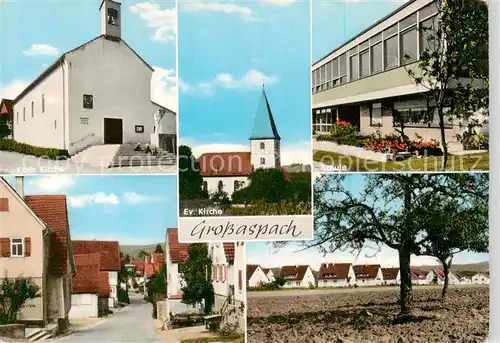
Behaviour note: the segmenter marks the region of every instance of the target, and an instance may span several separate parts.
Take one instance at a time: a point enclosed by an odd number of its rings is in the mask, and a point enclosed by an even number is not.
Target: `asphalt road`
[[[391,286],[385,287],[379,286],[381,287],[368,287],[348,288],[308,289],[269,291],[247,292],[247,298],[290,296],[306,296],[326,294],[351,293],[358,292],[379,292],[388,291],[399,292],[400,288],[397,286]],[[413,290],[424,289],[442,289],[443,285],[437,285],[419,286],[413,285]],[[474,285],[450,285],[449,288],[480,287],[488,287],[488,285]]]
[[[121,342],[133,342],[156,343],[162,342],[156,336],[152,314],[152,305],[142,300],[141,296],[131,293],[131,304],[95,325],[88,328],[60,338],[53,341],[56,342],[80,342],[93,343],[104,342],[108,343]]]

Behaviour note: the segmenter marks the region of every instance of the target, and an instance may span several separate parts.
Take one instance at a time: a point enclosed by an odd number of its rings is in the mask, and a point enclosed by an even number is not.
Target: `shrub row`
[[[227,215],[238,216],[266,215],[306,215],[311,214],[311,202],[299,202],[297,203],[289,201],[282,201],[278,203],[266,203],[263,201],[254,201],[252,204],[246,207],[231,207],[227,209]]]
[[[22,143],[20,143],[10,139],[4,139],[0,141],[0,151],[7,151],[16,152],[37,157],[42,157],[55,160],[60,159],[65,159],[69,157],[69,154],[67,150],[48,148],[37,147]]]

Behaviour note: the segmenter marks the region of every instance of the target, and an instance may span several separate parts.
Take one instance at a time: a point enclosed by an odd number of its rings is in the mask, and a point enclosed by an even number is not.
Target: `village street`
[[[156,336],[154,324],[152,316],[152,309],[151,304],[143,300],[141,294],[130,293],[130,298],[131,304],[122,309],[95,325],[88,328],[54,340],[53,342],[154,342],[160,342]]]

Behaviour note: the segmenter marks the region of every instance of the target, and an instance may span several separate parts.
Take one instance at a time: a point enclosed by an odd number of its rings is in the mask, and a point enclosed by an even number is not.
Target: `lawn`
[[[181,343],[204,343],[221,342],[242,343],[244,343],[244,335],[236,334],[228,336],[212,337],[205,337],[201,338],[193,339],[182,340]]]
[[[442,156],[419,158],[410,158],[403,161],[398,161],[378,162],[321,150],[316,150],[313,157],[314,161],[320,162],[324,165],[321,171],[327,172],[330,171],[349,171],[368,172],[391,171],[441,171]],[[462,156],[457,156],[449,155],[446,171],[465,171],[469,170],[484,171],[489,171],[489,152]]]

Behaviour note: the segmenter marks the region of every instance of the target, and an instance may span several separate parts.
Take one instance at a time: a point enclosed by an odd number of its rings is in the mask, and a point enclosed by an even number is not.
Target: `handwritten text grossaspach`
[[[274,217],[270,216],[268,217],[229,217],[179,218],[179,240],[185,242],[231,241],[274,240],[303,240],[312,239],[312,220],[311,216],[284,216]]]

